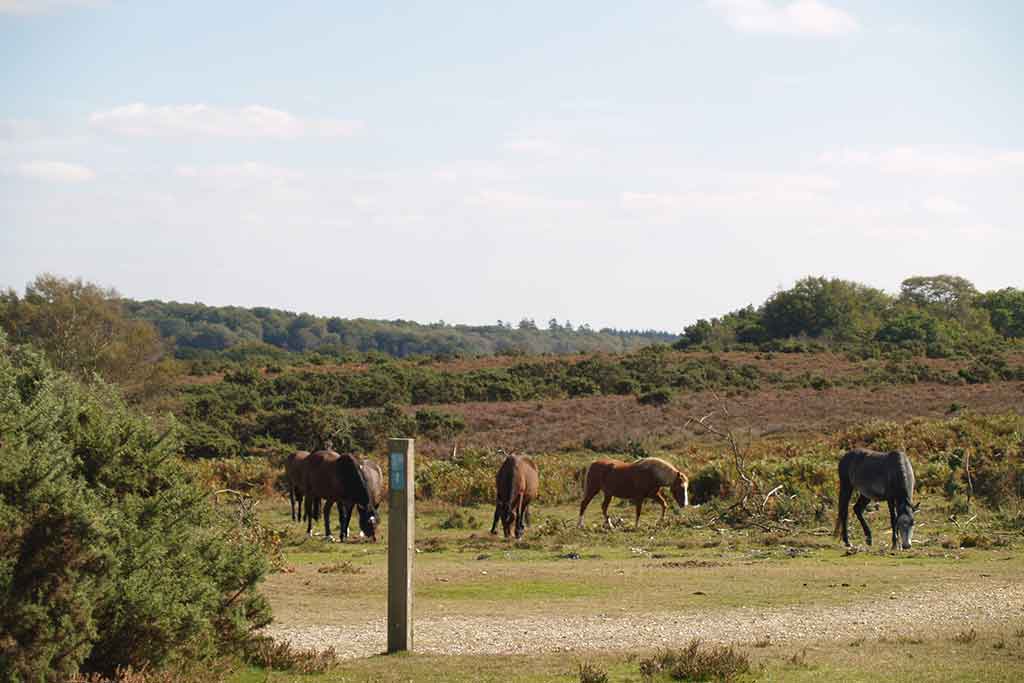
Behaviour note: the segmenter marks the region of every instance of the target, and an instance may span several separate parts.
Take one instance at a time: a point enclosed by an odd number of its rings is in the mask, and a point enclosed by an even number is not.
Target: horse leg
[[[500,500],[497,500],[495,506],[494,516],[490,533],[492,535],[497,535],[497,527],[502,507]]]
[[[594,490],[587,490],[581,503],[577,527],[582,529],[584,526],[584,515],[586,508],[599,491],[596,487]]]
[[[529,507],[530,501],[525,501],[522,507],[521,516],[522,522],[520,528],[520,538],[526,529],[530,524],[530,520]]]
[[[891,550],[894,551],[898,550],[898,541],[896,525],[896,518],[895,503],[894,499],[890,498],[887,501],[890,519],[891,531]]]
[[[312,537],[313,535],[312,523],[313,517],[311,510],[315,499],[311,496],[307,495],[305,498],[305,510],[307,525],[307,536]]]
[[[324,499],[323,513],[324,521],[325,535],[324,540],[329,541],[333,540],[331,534],[329,523],[330,513],[331,507],[334,501],[329,498]]]
[[[871,531],[863,515],[864,511],[869,503],[869,499],[863,495],[860,495],[853,508],[856,515],[862,527],[865,537],[867,545],[872,545],[872,536]]]
[[[665,515],[668,508],[668,505],[659,488],[654,494],[652,498],[660,503],[662,509],[661,516],[659,521],[659,525],[663,524]]]
[[[350,501],[344,501],[339,503],[338,507],[340,520],[339,523],[340,528],[339,533],[340,537],[343,541],[347,538],[351,515],[354,503]]]
[[[605,523],[609,529],[613,528],[612,523],[608,514],[608,508],[613,497],[612,495],[606,493],[604,499],[602,503],[602,512],[604,517]]]
[[[635,529],[639,529],[639,521],[644,500],[645,498],[641,497],[633,500],[636,510]]]
[[[841,476],[839,499],[837,509],[837,517],[834,534],[840,537],[843,543],[846,547],[850,547],[848,535],[848,521],[849,505],[853,490]]]
[[[524,520],[526,507],[525,506],[524,498],[520,495],[515,515],[515,538],[518,540],[522,538],[524,532],[525,524]]]
[[[289,484],[289,497],[291,512],[291,521],[301,521],[301,510],[297,519],[296,514],[296,503],[294,487]]]
[[[343,512],[344,516],[342,523],[342,527],[340,532],[340,536],[343,541],[347,539],[352,513],[358,506],[353,502],[346,502],[343,507],[339,503],[339,513]],[[360,535],[364,534],[360,528]]]
[[[296,494],[296,498],[298,502],[298,521],[303,521],[304,509],[304,501],[305,497],[303,493],[297,490]]]

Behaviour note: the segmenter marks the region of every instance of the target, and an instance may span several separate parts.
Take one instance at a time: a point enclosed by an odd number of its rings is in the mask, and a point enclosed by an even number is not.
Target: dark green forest
[[[343,358],[352,352],[379,352],[399,358],[414,355],[486,355],[506,353],[528,354],[590,352],[620,352],[634,350],[650,343],[675,341],[679,335],[656,331],[602,329],[596,332],[584,324],[575,327],[568,321],[561,323],[552,318],[542,330],[532,319],[522,319],[516,325],[503,321],[487,326],[452,325],[442,322],[423,324],[401,320],[344,319],[339,317],[324,317],[269,308],[214,307],[196,303],[123,300],[125,317],[151,322],[180,358],[201,358],[205,352],[221,351],[242,345],[260,343],[291,352],[317,351],[322,354]]]

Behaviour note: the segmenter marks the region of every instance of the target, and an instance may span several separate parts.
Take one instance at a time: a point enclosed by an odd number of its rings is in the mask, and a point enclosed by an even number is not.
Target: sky
[[[753,0],[373,3],[228,1],[0,0],[0,287],[19,290],[44,271],[115,287],[125,296],[223,305],[266,306],[327,315],[480,324],[526,317],[612,327],[670,330],[763,300],[808,274],[846,278],[896,292],[904,277],[949,273],[965,276],[983,290],[1024,286],[1024,40],[1024,3],[845,0]]]

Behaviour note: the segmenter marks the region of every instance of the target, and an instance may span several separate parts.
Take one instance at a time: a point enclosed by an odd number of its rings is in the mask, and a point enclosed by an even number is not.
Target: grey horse
[[[838,466],[840,484],[838,514],[834,533],[849,547],[848,526],[848,507],[854,491],[860,494],[853,508],[862,527],[868,545],[872,544],[872,533],[862,514],[869,502],[885,500],[888,504],[892,533],[892,549],[896,550],[900,545],[904,550],[911,547],[915,512],[918,506],[912,504],[915,482],[912,466],[906,454],[900,451],[884,453],[860,449],[848,451],[840,460]]]

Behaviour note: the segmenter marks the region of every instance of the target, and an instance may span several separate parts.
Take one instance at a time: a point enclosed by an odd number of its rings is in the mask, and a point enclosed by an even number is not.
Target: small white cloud
[[[578,200],[572,200],[551,198],[529,193],[499,190],[481,190],[470,195],[467,199],[467,204],[503,210],[578,210],[586,207],[586,203]]]
[[[307,201],[313,196],[303,181],[306,175],[298,170],[280,167],[253,161],[245,163],[202,166],[180,166],[175,170],[176,176],[194,181],[201,187],[218,193],[225,192],[241,192],[248,198],[258,197],[277,202]]]
[[[180,177],[210,180],[241,181],[265,181],[280,182],[301,179],[304,174],[300,171],[279,167],[259,162],[246,162],[238,164],[233,164],[206,166],[181,166],[176,169],[176,174]]]
[[[35,138],[40,136],[42,132],[42,127],[38,122],[30,120],[18,119],[0,119],[0,140],[17,141]]]
[[[563,147],[559,144],[549,140],[537,138],[527,138],[509,141],[503,144],[502,148],[507,151],[534,154],[545,156],[557,156],[563,151]]]
[[[852,15],[818,0],[796,0],[779,4],[766,0],[709,0],[708,5],[724,17],[728,24],[738,31],[750,33],[759,33],[817,37],[834,37],[854,33],[860,29],[860,24]]]
[[[358,121],[335,119],[312,119],[302,118],[285,111],[257,105],[234,108],[227,108],[201,104],[153,106],[142,103],[134,103],[105,111],[95,112],[90,117],[90,123],[94,126],[117,134],[148,137],[161,136],[199,136],[245,138],[268,138],[291,139],[303,137],[344,137],[354,135],[363,125]]]
[[[965,205],[943,196],[932,196],[925,199],[922,203],[923,208],[928,212],[940,215],[960,215],[968,213],[968,209]]]
[[[961,149],[933,147],[898,146],[880,149],[841,148],[826,151],[818,158],[822,163],[833,166],[856,167],[869,167],[879,172],[893,174],[971,176],[1019,168],[1024,169],[1024,151],[1009,150]]]
[[[85,182],[95,178],[95,172],[86,166],[67,162],[38,160],[21,164],[18,168],[18,172],[25,178],[49,182]]]
[[[73,7],[99,7],[109,4],[109,0],[0,0],[0,14],[28,15],[45,13]]]

